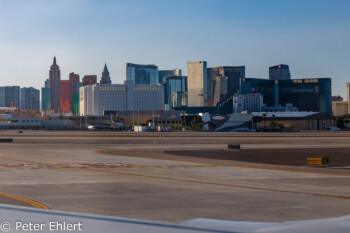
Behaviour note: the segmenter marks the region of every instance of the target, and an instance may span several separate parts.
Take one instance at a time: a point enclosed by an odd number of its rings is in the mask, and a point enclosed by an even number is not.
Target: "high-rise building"
[[[289,66],[284,64],[280,64],[275,66],[269,67],[269,79],[272,80],[289,80],[291,79],[291,75],[289,70]]]
[[[160,110],[164,110],[164,85],[133,84],[131,81],[127,81],[123,84],[97,84],[80,87],[80,115],[87,115],[102,116],[104,111],[116,111]]]
[[[212,105],[215,106],[221,101],[228,97],[228,77],[220,76],[222,75],[218,75],[216,76],[211,76],[210,78],[212,83],[211,88],[211,97]]]
[[[70,113],[70,81],[68,80],[61,80],[61,85],[60,83],[61,89],[61,101],[60,99],[61,107],[61,113]]]
[[[0,107],[5,107],[5,87],[0,87]]]
[[[245,111],[249,113],[254,112],[261,112],[263,105],[263,96],[259,93],[255,94],[247,94],[249,95],[235,94],[233,97],[233,113],[241,113]]]
[[[185,76],[167,76],[165,80],[165,98],[166,110],[171,110],[173,106],[173,97],[174,93],[177,93],[175,98],[180,98],[185,96],[180,94],[182,93],[186,95],[187,95],[187,77]],[[176,99],[176,106],[184,102],[180,99]]]
[[[172,107],[179,107],[188,106],[188,100],[187,93],[179,92],[173,92],[172,97]]]
[[[18,86],[6,86],[5,89],[5,105],[8,107],[20,107],[20,87]]]
[[[44,111],[50,111],[51,109],[51,89],[47,87],[43,87],[42,89],[41,87],[41,105],[42,105],[41,109]]]
[[[18,86],[6,86],[4,87],[0,87],[0,107],[16,107],[20,108],[20,87]]]
[[[296,79],[290,80],[271,80],[263,79],[248,78],[242,79],[241,88],[241,94],[260,93],[264,96],[264,103],[268,106],[277,106],[281,105],[283,106],[290,103],[301,111],[311,111],[320,112],[328,114],[332,114],[331,93],[331,78]]]
[[[187,78],[188,84],[188,106],[190,107],[203,106],[208,106],[208,93],[207,66],[207,62],[205,61],[199,61],[197,62],[188,62],[187,65],[187,70],[188,74]]]
[[[83,84],[83,86],[96,84],[97,82],[97,75],[85,75],[82,80]]]
[[[220,95],[221,97],[219,101],[231,96],[234,94],[239,92],[240,86],[240,80],[244,78],[245,78],[245,66],[219,66],[221,67],[216,67],[208,68],[208,80],[212,81],[211,87],[211,91],[219,91],[217,85],[214,89],[213,85],[219,80],[224,81],[219,83],[224,84],[226,85],[221,87],[226,89],[221,89],[219,93],[212,92],[209,96],[213,97],[212,98],[213,104],[215,106],[218,101],[214,101],[215,96],[216,98]],[[217,77],[220,76],[225,78],[225,80]],[[226,95],[224,94],[222,93],[226,93]]]
[[[348,112],[350,115],[350,83],[348,83],[350,82],[346,83],[347,87],[347,96],[348,108]]]
[[[156,84],[159,82],[158,73],[158,67],[155,65],[143,65],[130,63],[126,63],[126,81],[131,81],[135,84]]]
[[[332,115],[335,116],[344,116],[342,115],[348,114],[348,102],[346,101],[332,101]]]
[[[100,84],[111,84],[110,74],[109,73],[106,63],[105,64],[104,69],[102,73],[102,78],[101,76]]]
[[[246,78],[241,80],[240,92],[241,94],[260,93],[263,95],[263,100],[267,107],[268,106],[274,106],[279,105],[279,100],[278,95],[275,95],[275,86],[277,91],[278,84],[277,86],[278,82],[271,80],[259,78]]]
[[[77,111],[74,110],[74,98],[75,94],[77,97],[78,93],[78,86],[80,82],[80,79],[79,74],[76,74],[73,72],[69,74],[69,102],[70,106],[69,108],[69,112],[74,113],[72,114],[77,115]]]
[[[83,84],[84,83],[80,82],[78,83],[77,84],[77,93],[75,94],[73,94],[73,114],[75,115],[79,115],[79,102],[80,94],[79,90],[81,86],[82,88]]]
[[[158,75],[159,78],[158,83],[164,84],[166,82],[166,78],[170,76],[182,76],[182,70],[180,69],[176,69],[172,70],[159,70]]]
[[[50,86],[49,79],[47,79],[46,78],[44,87],[46,88],[50,88]]]
[[[53,66],[52,64],[50,69],[49,76],[49,84],[51,91],[51,108],[54,112],[59,113],[61,108],[61,102],[60,104],[61,94],[61,90],[60,83],[61,85],[60,71],[59,67],[56,63],[56,57],[54,57]]]
[[[28,87],[30,88],[21,88],[20,91],[20,100],[21,110],[36,110],[36,111],[40,110],[40,91],[32,87]]]

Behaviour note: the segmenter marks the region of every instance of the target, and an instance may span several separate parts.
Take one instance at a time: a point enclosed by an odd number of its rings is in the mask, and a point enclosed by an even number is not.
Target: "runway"
[[[16,131],[2,131],[0,138],[14,138],[14,143],[1,143],[0,158],[0,192],[18,197],[17,199],[0,195],[0,202],[7,204],[34,206],[20,199],[36,202],[50,209],[172,222],[179,222],[195,218],[205,218],[258,221],[281,221],[343,216],[350,213],[350,170],[332,167],[326,168],[310,168],[302,164],[286,163],[281,157],[303,161],[304,152],[311,150],[315,153],[333,153],[340,165],[347,163],[348,147],[350,140],[350,133],[345,132],[280,134],[225,134],[186,132],[164,134],[153,133],[139,134],[128,132],[67,132],[25,131],[20,134]],[[243,151],[233,152],[227,149],[227,143],[243,143]],[[280,164],[273,163],[280,160],[284,163]]]

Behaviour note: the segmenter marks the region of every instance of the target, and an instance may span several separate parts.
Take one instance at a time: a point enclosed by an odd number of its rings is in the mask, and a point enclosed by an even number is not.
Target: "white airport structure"
[[[130,111],[153,110],[164,110],[164,86],[160,84],[135,84],[131,81],[125,81],[124,84],[96,84],[84,86],[79,89],[80,115],[83,116],[102,116],[104,111],[114,110],[121,111]]]

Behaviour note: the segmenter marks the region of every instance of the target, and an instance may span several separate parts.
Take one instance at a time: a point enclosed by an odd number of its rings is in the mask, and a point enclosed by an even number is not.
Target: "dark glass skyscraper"
[[[41,93],[42,103],[41,101],[42,106],[42,110],[45,111],[50,111],[51,109],[51,92],[50,88],[46,87],[44,87],[41,89]]]
[[[208,68],[208,76],[218,76],[227,77],[228,82],[227,91],[228,96],[230,96],[239,91],[240,80],[245,77],[245,66],[223,66],[219,67],[216,67]]]
[[[173,96],[183,96],[185,99],[184,95],[188,96],[187,95],[187,77],[185,76],[168,76],[167,78],[166,76],[165,93],[165,102],[167,110],[173,109],[171,108],[174,107],[173,102]],[[184,101],[180,100],[179,102],[181,103]]]
[[[20,107],[20,87],[18,86],[7,86],[3,87],[0,87],[0,107]]]
[[[30,88],[21,88],[20,91],[20,96],[21,110],[40,110],[40,91],[32,87],[28,87]]]
[[[210,91],[209,95],[211,99],[212,105],[216,105],[216,103],[236,93],[240,90],[240,80],[245,78],[245,66],[222,66],[220,67],[216,67],[208,68],[208,84],[211,84],[207,87]]]
[[[105,64],[104,69],[102,73],[102,78],[101,76],[100,84],[111,84],[110,74],[109,73],[106,63]]]
[[[60,75],[60,71],[59,67],[56,63],[56,57],[54,57],[53,66],[52,64],[49,73],[49,82],[51,93],[51,108],[54,112],[59,113],[60,111],[61,105],[60,101],[61,95],[61,88],[60,86],[61,82]]]
[[[158,82],[162,84],[164,84],[166,82],[166,78],[170,76],[182,76],[182,70],[180,69],[175,69],[173,70],[159,70],[158,74],[159,80]]]
[[[291,79],[291,75],[289,70],[289,66],[284,64],[280,64],[275,66],[269,67],[269,79],[272,80],[289,80]]]
[[[261,93],[263,96],[264,105],[271,106],[283,105],[290,103],[301,111],[311,111],[320,112],[328,114],[332,114],[331,95],[331,78],[296,79],[288,80],[272,80],[251,78],[242,79],[241,86],[241,94]]]
[[[157,84],[159,80],[158,75],[158,67],[154,65],[142,65],[130,63],[126,63],[126,81],[133,81],[134,84]]]

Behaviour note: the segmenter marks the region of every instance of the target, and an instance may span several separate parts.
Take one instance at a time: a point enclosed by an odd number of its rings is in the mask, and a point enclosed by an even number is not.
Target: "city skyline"
[[[52,3],[41,1],[30,3],[23,1],[18,8],[18,3],[8,2],[0,2],[0,28],[5,32],[0,41],[0,64],[2,68],[0,72],[2,86],[18,85],[40,89],[48,76],[48,69],[52,62],[52,57],[56,56],[60,65],[62,80],[67,80],[72,71],[82,76],[92,74],[99,76],[106,62],[112,78],[112,83],[122,83],[126,78],[125,63],[156,64],[160,70],[182,69],[183,75],[187,75],[187,62],[205,60],[209,67],[224,66],[246,66],[246,77],[268,78],[268,67],[280,64],[289,65],[293,79],[320,77],[332,77],[332,94],[346,97],[346,82],[350,81],[348,77],[349,45],[350,34],[347,29],[350,23],[350,18],[347,13],[350,8],[350,3],[346,1],[283,1],[267,1],[169,1],[165,2],[159,1],[144,2],[140,1],[106,1],[102,3],[97,1],[63,1]],[[98,17],[86,17],[86,15],[97,15]]]

